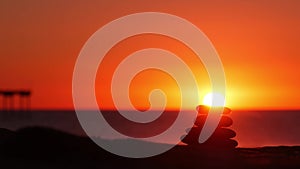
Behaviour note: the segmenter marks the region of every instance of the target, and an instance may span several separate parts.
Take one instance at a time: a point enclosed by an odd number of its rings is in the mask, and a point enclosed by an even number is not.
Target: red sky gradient
[[[197,1],[91,1],[41,1],[37,0],[19,1],[1,0],[0,5],[0,21],[1,27],[0,46],[0,89],[11,89],[28,88],[33,90],[32,105],[33,109],[72,109],[72,77],[75,61],[83,45],[94,32],[107,23],[122,16],[134,13],[152,11],[169,13],[185,18],[200,28],[212,41],[220,56],[225,69],[227,84],[227,106],[233,109],[300,109],[300,98],[299,94],[300,78],[300,52],[299,48],[300,40],[300,1],[295,0],[243,1],[234,0],[224,1],[211,1],[207,2]],[[138,76],[133,83],[137,83],[135,88],[148,86]],[[169,42],[170,50],[175,49],[174,42]],[[98,83],[96,91],[103,85],[107,81]],[[198,64],[192,64],[192,69],[197,69]],[[130,39],[122,44],[132,43]],[[208,90],[204,86],[203,93]],[[139,101],[141,96],[136,94]],[[142,95],[148,92],[143,90]],[[171,104],[176,105],[176,100]],[[184,51],[177,51],[179,54]],[[148,104],[142,100],[143,104]]]

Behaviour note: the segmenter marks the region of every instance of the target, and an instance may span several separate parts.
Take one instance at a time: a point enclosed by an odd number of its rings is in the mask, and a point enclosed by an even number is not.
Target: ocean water
[[[236,131],[237,134],[236,139],[239,143],[239,147],[252,147],[273,146],[284,145],[289,146],[300,145],[300,110],[282,110],[278,111],[270,110],[259,111],[233,111],[231,115],[233,122],[232,129]]]
[[[233,120],[233,124],[231,128],[238,134],[235,138],[238,142],[240,147],[251,147],[274,146],[284,145],[289,146],[300,145],[300,110],[296,110],[292,111],[288,110],[276,111],[256,111],[234,111],[229,115]],[[74,111],[68,111],[66,110],[62,111],[46,110],[48,111],[13,112],[0,112],[0,128],[5,128],[15,130],[25,127],[34,126],[40,126],[53,128],[73,134],[84,136],[86,135],[81,126]]]

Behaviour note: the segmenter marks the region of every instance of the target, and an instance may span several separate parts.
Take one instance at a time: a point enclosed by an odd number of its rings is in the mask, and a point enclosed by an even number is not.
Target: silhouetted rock
[[[187,144],[189,146],[202,148],[204,147],[208,148],[225,149],[231,149],[235,148],[238,144],[236,140],[231,139],[236,136],[236,133],[232,130],[226,127],[230,127],[233,123],[232,119],[228,116],[226,115],[230,114],[231,110],[229,108],[225,107],[223,108],[223,112],[219,123],[216,129],[209,139],[204,143],[200,144],[198,141],[201,131],[210,110],[210,107],[201,105],[197,107],[198,115],[196,119],[195,124],[191,129],[187,129],[187,135],[183,136],[182,142]],[[215,108],[218,109],[222,109],[220,108]]]
[[[218,125],[218,127],[229,127],[233,124],[233,120],[230,117],[226,116],[222,116]],[[200,126],[202,126],[206,120],[207,116],[208,115],[198,115],[196,121],[195,120],[195,125]]]
[[[210,109],[211,109],[211,107],[203,105],[200,105],[196,107],[196,111],[197,110],[199,114],[208,114]],[[230,108],[226,107],[214,107],[214,109],[223,109],[223,110],[222,114],[227,115],[225,114],[230,114],[232,110]]]

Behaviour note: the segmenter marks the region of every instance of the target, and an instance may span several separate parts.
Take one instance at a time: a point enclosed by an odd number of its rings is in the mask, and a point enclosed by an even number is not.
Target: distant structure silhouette
[[[3,100],[2,102],[2,106],[1,106],[3,111],[9,111],[16,110],[15,107],[15,97],[13,96],[19,96],[19,104],[18,109],[20,110],[29,111],[30,109],[30,103],[31,91],[29,90],[0,90],[0,97],[1,95]]]

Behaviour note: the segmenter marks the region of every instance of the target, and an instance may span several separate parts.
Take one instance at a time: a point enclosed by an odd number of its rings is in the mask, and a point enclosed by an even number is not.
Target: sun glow
[[[212,106],[216,107],[225,106],[225,99],[224,95],[223,95],[219,93],[209,93],[205,95],[203,100],[203,104],[209,106],[214,107]]]

